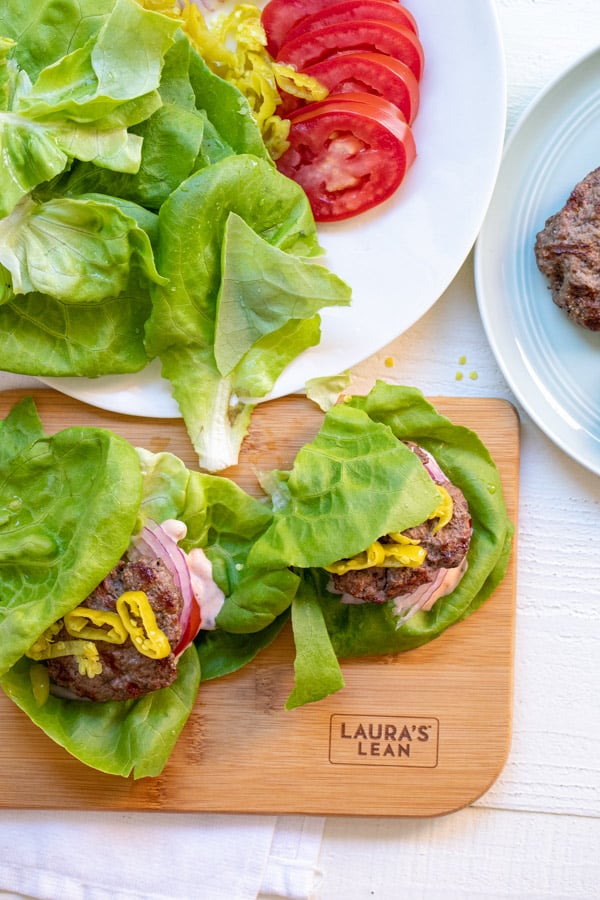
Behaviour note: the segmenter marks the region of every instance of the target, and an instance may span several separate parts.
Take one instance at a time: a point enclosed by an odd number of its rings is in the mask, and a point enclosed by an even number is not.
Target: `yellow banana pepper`
[[[71,636],[94,641],[99,640],[114,644],[122,644],[128,639],[128,632],[124,623],[118,613],[104,610],[98,610],[85,607],[78,607],[64,616],[64,627]]]
[[[142,591],[129,591],[122,594],[117,600],[116,609],[136,649],[142,654],[153,659],[160,659],[169,656],[171,649],[167,636],[158,626],[155,616],[146,594]]]

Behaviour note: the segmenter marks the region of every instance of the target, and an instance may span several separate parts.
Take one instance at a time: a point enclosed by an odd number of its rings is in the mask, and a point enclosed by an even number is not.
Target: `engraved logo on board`
[[[435,718],[405,716],[344,715],[335,713],[330,720],[330,748],[329,759],[332,764],[343,764],[435,768],[438,762],[439,720]]]

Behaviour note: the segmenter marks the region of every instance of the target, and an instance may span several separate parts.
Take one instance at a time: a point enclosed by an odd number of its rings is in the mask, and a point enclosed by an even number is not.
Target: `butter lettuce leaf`
[[[21,402],[14,406],[5,420],[0,421],[0,467],[5,467],[16,456],[44,435],[43,427],[33,400],[25,397]]]
[[[350,299],[349,286],[310,259],[322,253],[307,198],[299,186],[279,174],[270,164],[246,154],[227,157],[187,179],[160,208],[158,268],[169,280],[168,288],[153,287],[153,310],[146,329],[147,353],[161,358],[164,376],[170,380],[202,468],[216,472],[236,462],[256,399],[266,395],[290,360],[320,340],[320,320],[316,311],[327,305],[346,305]],[[253,266],[249,275],[245,268],[251,257]]]
[[[271,473],[262,485],[277,497],[273,522],[251,549],[249,564],[279,566],[285,564],[306,568],[327,565],[360,552],[381,536],[393,531],[402,531],[424,521],[439,505],[438,491],[416,455],[393,435],[386,425],[373,421],[364,411],[345,404],[330,408],[316,437],[298,452],[291,472]]]
[[[311,318],[326,305],[349,305],[351,296],[350,288],[339,278],[324,267],[307,260],[299,259],[270,244],[259,235],[239,216],[232,211],[226,222],[222,254],[222,275],[217,304],[214,349],[217,366],[222,375],[229,375],[255,343],[285,327],[288,322]]]
[[[81,196],[77,198],[54,198],[39,203],[30,197],[25,198],[10,215],[0,220],[0,262],[11,273],[13,294],[45,293],[67,303],[93,303],[116,297],[126,290],[134,267],[142,276],[159,283],[166,281],[156,271],[151,243],[147,233],[115,204]]]
[[[286,709],[292,709],[311,702],[316,702],[342,689],[345,684],[341,668],[331,643],[318,597],[309,587],[309,578],[305,577],[293,602],[291,609],[291,618],[295,648],[294,671],[294,687],[286,701]]]
[[[68,45],[55,56],[47,50],[47,64],[41,68],[32,67],[23,30],[28,33],[22,18],[12,4],[1,14],[0,25],[6,25],[2,35],[18,43],[13,54],[18,66],[10,71],[10,102],[0,114],[0,151],[5,162],[0,173],[0,215],[8,215],[19,200],[36,187],[64,171],[73,159],[93,160],[98,166],[133,172],[140,166],[142,138],[128,132],[128,128],[148,118],[161,104],[158,88],[165,55],[173,40],[178,23],[167,17],[144,10],[133,0],[115,0],[100,17],[95,18],[87,33],[79,31],[81,10],[77,9],[70,24],[71,37],[77,33],[76,47]],[[54,3],[42,0],[41,18],[50,34],[53,17],[59,12]],[[69,25],[65,33],[59,30],[59,41],[69,33]],[[36,57],[42,48],[35,41]]]
[[[142,481],[137,454],[130,444],[116,435],[100,429],[78,427],[66,429],[51,437],[40,436],[0,463],[0,580],[2,587],[2,603],[0,607],[0,674],[6,672],[31,646],[32,640],[93,590],[126,550],[135,524],[142,492]],[[8,435],[16,427],[14,418],[3,426],[2,435]],[[17,420],[17,433],[22,435],[22,417]]]
[[[61,115],[76,122],[104,121],[104,128],[132,124],[147,117],[148,112],[135,113],[135,105],[141,101],[143,110],[147,95],[152,94],[158,89],[165,54],[171,45],[178,27],[177,20],[143,9],[135,0],[115,0],[98,30],[83,43],[41,69],[30,90],[18,100],[17,109],[35,120]],[[126,116],[122,111],[123,104],[128,104]],[[111,120],[112,113],[116,113],[116,121]]]
[[[150,313],[150,301],[147,288],[141,288],[132,281],[121,295],[95,303],[77,304],[65,302],[38,292],[33,292],[0,305],[0,355],[3,370],[24,374],[60,377],[74,375],[95,377],[112,373],[125,373],[138,372],[149,363],[143,340],[144,324]]]
[[[69,195],[85,194],[91,191],[129,199],[150,209],[158,209],[174,189],[197,168],[207,122],[206,116],[196,105],[196,96],[190,81],[189,71],[192,48],[183,34],[178,33],[172,46],[165,55],[159,88],[161,106],[142,122],[129,128],[130,134],[137,135],[142,142],[140,166],[135,172],[117,172],[99,168],[92,163],[75,162],[61,183],[60,190]]]
[[[299,583],[298,577],[285,566],[274,572],[273,567],[257,568],[248,564],[249,548],[271,521],[272,513],[268,505],[248,494],[233,481],[225,477],[188,470],[180,459],[167,452],[155,454],[138,448],[144,480],[143,498],[140,509],[141,517],[162,521],[166,518],[176,518],[186,522],[187,534],[180,544],[187,551],[197,547],[202,548],[211,562],[213,577],[225,595],[224,605],[216,620],[218,632],[241,634],[258,634],[288,609]],[[205,637],[202,633],[197,641],[199,647]],[[233,643],[227,644],[233,651]],[[214,633],[210,639],[214,644]]]
[[[188,718],[197,694],[200,678],[200,668],[198,656],[194,648],[189,648],[179,660],[177,679],[171,686],[155,691],[136,700],[100,703],[62,699],[51,695],[43,706],[38,705],[33,694],[29,672],[33,662],[24,658],[0,679],[0,684],[8,696],[55,742],[85,764],[105,773],[125,777],[132,775],[134,779],[157,776],[162,772]]]
[[[253,115],[247,99],[236,86],[214,74],[198,53],[192,49],[190,57],[190,80],[195,93],[197,107],[205,112],[214,129],[215,133],[221,146],[230,148],[232,154],[249,154],[272,164],[270,156],[264,143],[260,129]]]

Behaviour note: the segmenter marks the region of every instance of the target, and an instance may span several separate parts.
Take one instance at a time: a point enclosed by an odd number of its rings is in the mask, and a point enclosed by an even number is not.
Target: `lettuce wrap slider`
[[[241,667],[279,628],[299,582],[290,570],[260,573],[244,565],[250,544],[270,523],[271,511],[228,479],[189,471],[177,456],[138,449],[108,429],[74,426],[47,437],[31,399],[19,402],[0,425],[0,683],[7,694],[43,731],[81,761],[104,772],[136,778],[160,774],[193,706],[201,677],[198,648],[209,633],[218,649],[219,674]],[[232,605],[243,604],[248,594],[241,636],[229,635],[223,640],[217,620]],[[248,645],[244,632],[262,632]]]
[[[273,520],[251,549],[249,564],[277,568],[287,563],[302,580],[290,608],[296,649],[296,685],[287,703],[288,708],[319,699],[343,687],[339,658],[394,654],[423,645],[477,609],[489,596],[505,575],[512,543],[513,528],[506,511],[499,473],[486,447],[474,432],[441,416],[417,389],[378,382],[366,397],[351,397],[328,410],[316,438],[299,451],[291,470],[264,474],[262,482],[272,501]]]

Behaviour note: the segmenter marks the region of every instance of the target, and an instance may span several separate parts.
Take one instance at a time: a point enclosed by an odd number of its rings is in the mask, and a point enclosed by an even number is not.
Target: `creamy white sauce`
[[[437,600],[453,592],[462,578],[468,567],[466,556],[460,565],[454,568],[446,569],[443,579],[432,596],[422,608],[427,611],[431,609]]]
[[[191,579],[193,592],[199,604],[201,612],[201,629],[213,631],[216,627],[216,618],[224,603],[225,597],[224,593],[212,578],[212,564],[201,548],[193,548],[186,557]]]
[[[160,524],[160,528],[164,531],[177,543],[186,537],[187,532],[187,527],[185,523],[176,519],[168,519]]]

